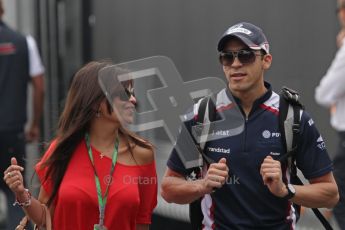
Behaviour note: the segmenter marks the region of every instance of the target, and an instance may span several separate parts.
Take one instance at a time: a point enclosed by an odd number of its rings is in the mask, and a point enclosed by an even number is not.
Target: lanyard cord
[[[96,170],[93,158],[92,151],[90,144],[89,134],[87,132],[85,135],[85,139],[88,151],[88,153],[94,172],[96,186],[98,199],[100,216],[99,217],[99,223],[102,227],[104,221],[105,207],[107,200],[109,189],[111,183],[111,179],[108,183],[107,184],[106,190],[103,198],[100,183],[100,181],[97,173]],[[115,142],[114,150],[112,158],[112,165],[109,176],[112,178],[112,175],[114,171],[116,162],[117,160],[118,151],[119,139],[117,138]]]

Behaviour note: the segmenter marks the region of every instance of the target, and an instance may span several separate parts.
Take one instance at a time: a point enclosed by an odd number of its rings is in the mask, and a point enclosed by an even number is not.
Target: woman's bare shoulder
[[[154,151],[153,147],[151,148],[147,148],[137,145],[133,148],[133,152],[135,157],[138,164],[143,165],[152,163],[154,160]]]

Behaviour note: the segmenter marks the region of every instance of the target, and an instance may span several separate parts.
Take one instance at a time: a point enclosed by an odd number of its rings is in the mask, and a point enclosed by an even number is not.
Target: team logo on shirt
[[[264,130],[262,134],[263,137],[266,138],[266,139],[271,137],[271,135],[270,131],[266,130]]]
[[[280,156],[281,153],[277,152],[270,152],[270,155],[275,156]]]
[[[6,55],[10,55],[15,53],[16,52],[16,48],[14,44],[12,43],[0,43],[0,56]]]
[[[320,135],[318,139],[317,140],[317,147],[321,150],[325,150],[326,148],[325,142],[324,141],[321,135]]]
[[[214,135],[219,136],[231,136],[231,130],[217,130],[215,131],[214,129],[211,135],[214,136]]]
[[[208,146],[208,151],[212,152],[225,153],[230,153],[230,148],[226,149],[218,147],[219,148],[209,147]]]
[[[201,178],[201,168],[197,169],[199,170],[194,170],[188,175],[187,175],[186,179],[189,181],[193,181],[199,179],[197,178]]]
[[[264,130],[262,133],[262,135],[265,139],[277,137],[280,137],[281,134],[278,132],[272,132],[272,133],[268,130]]]
[[[314,122],[311,118],[308,122],[309,126],[311,126],[315,123]]]

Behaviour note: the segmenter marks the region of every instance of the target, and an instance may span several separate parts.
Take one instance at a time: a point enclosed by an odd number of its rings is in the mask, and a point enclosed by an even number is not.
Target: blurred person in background
[[[341,28],[336,38],[336,42],[338,50],[326,74],[324,75],[316,89],[315,96],[316,101],[321,105],[330,109],[332,127],[338,132],[340,141],[339,140],[338,149],[334,158],[334,175],[338,185],[340,196],[340,200],[333,210],[334,215],[341,229],[345,230],[345,152],[345,0],[337,0],[337,13]]]
[[[44,90],[44,68],[41,61],[35,40],[30,36],[25,36],[13,30],[2,21],[2,17],[4,14],[3,0],[0,0],[0,109],[0,171],[4,171],[8,167],[8,163],[13,156],[17,159],[20,165],[25,165],[25,142],[37,141],[40,136],[40,123],[43,106]],[[7,206],[7,229],[13,230],[22,216],[22,212],[15,208],[12,204],[15,199],[12,193],[1,179],[0,186],[0,190],[6,194]],[[32,106],[33,110],[32,120],[29,123],[28,129],[24,133],[24,127],[27,120],[27,87],[30,82],[32,86],[33,100]]]
[[[11,158],[11,164],[4,173],[4,179],[15,195],[18,202],[33,222],[39,226],[45,226],[44,211],[42,207],[42,203],[49,207],[52,218],[53,229],[64,230],[68,229],[79,230],[91,229],[98,230],[104,229],[113,230],[148,230],[150,225],[152,212],[157,203],[157,178],[154,157],[153,146],[147,141],[126,129],[123,124],[133,123],[136,100],[133,93],[133,82],[130,80],[114,85],[113,97],[109,103],[98,82],[99,71],[110,66],[109,62],[90,62],[80,69],[74,76],[69,90],[64,108],[59,121],[57,134],[42,159],[35,168],[41,183],[39,196],[37,200],[25,189],[21,173],[23,169],[17,162],[15,158]]]

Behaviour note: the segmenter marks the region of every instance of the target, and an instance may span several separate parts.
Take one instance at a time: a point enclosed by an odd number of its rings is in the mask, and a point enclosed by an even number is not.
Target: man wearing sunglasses
[[[322,78],[320,83],[315,92],[315,100],[321,105],[330,109],[331,117],[331,125],[338,132],[339,138],[339,142],[336,154],[333,161],[334,163],[334,174],[339,188],[340,200],[338,204],[334,207],[333,212],[340,228],[345,230],[345,170],[344,172],[345,164],[345,91],[345,0],[338,0],[337,11],[339,22],[341,26],[341,29],[337,37],[337,42],[338,50],[334,59],[325,76]]]
[[[237,135],[228,136],[224,131],[224,138],[208,141],[204,148],[204,153],[216,163],[210,164],[205,171],[202,179],[191,181],[185,179],[189,172],[184,166],[176,151],[173,151],[167,163],[168,167],[162,182],[162,195],[167,201],[182,204],[190,203],[202,196],[201,207],[203,215],[202,229],[269,229],[280,230],[295,229],[298,215],[291,202],[308,207],[333,207],[338,201],[338,194],[337,187],[332,174],[332,163],[327,153],[321,136],[307,113],[302,112],[300,140],[298,147],[297,164],[311,185],[297,185],[290,179],[290,175],[286,161],[281,165],[278,159],[285,152],[281,136],[278,119],[280,98],[277,93],[273,92],[270,84],[264,81],[264,73],[271,67],[272,57],[269,51],[269,44],[262,30],[253,24],[243,22],[230,27],[223,35],[218,43],[219,59],[228,83],[228,88],[221,91],[217,94],[216,106],[217,112],[221,111],[226,118],[227,111],[233,108],[232,103],[236,103],[240,108],[245,121],[243,132]],[[234,97],[236,101],[231,101],[230,94]],[[198,111],[198,103],[193,111]],[[189,122],[190,126],[194,122],[193,118]]]

